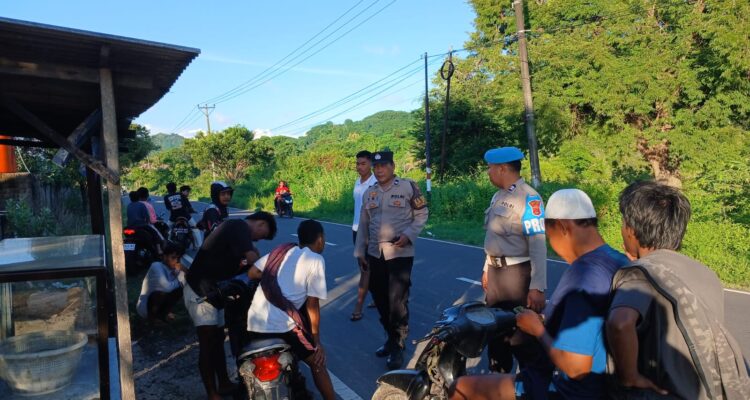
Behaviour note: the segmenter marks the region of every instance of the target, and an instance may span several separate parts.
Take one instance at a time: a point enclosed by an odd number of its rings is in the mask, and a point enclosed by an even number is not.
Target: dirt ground
[[[205,393],[198,369],[198,345],[195,330],[181,300],[173,311],[177,318],[168,324],[154,327],[149,326],[135,313],[135,307],[144,274],[128,278],[128,286],[133,346],[133,367],[136,393],[138,400],[181,400],[206,399]],[[227,362],[231,379],[237,380],[235,365],[230,353],[228,343],[225,343]]]

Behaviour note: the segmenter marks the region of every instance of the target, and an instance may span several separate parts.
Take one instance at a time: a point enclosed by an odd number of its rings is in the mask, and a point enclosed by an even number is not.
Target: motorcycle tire
[[[408,396],[404,391],[389,384],[381,383],[373,394],[370,400],[408,400]]]

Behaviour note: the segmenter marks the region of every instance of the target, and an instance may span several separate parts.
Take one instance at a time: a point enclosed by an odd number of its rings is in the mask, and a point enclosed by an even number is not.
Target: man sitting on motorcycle
[[[280,215],[281,210],[283,206],[282,202],[284,194],[291,194],[290,190],[287,183],[281,179],[278,184],[277,188],[275,190],[275,208],[277,215]]]
[[[138,218],[134,221],[132,226],[136,227],[143,226],[148,226],[148,231],[152,237],[152,243],[156,254],[161,255],[166,241],[162,234],[154,225],[158,221],[153,205],[149,202],[150,196],[148,189],[144,187],[141,187],[136,190],[139,204],[143,205],[146,210],[145,214],[141,211],[137,211]],[[130,219],[130,215],[128,215],[129,219],[128,222],[131,223]],[[142,218],[145,215],[147,219]]]
[[[518,375],[498,374],[460,377],[452,390],[451,399],[514,399],[518,398],[537,399],[553,398],[566,399],[600,399],[606,397],[606,371],[607,353],[604,340],[604,325],[609,306],[609,295],[612,278],[618,269],[628,263],[628,259],[605,243],[598,231],[596,213],[590,198],[582,191],[575,189],[565,189],[554,193],[547,203],[545,223],[547,237],[554,251],[569,264],[542,315],[526,309],[517,315],[517,326],[519,330],[537,338],[547,355],[524,368]]]
[[[325,278],[325,260],[321,255],[325,246],[325,237],[322,225],[313,219],[301,222],[297,230],[299,241],[299,246],[290,246],[285,255],[274,252],[258,260],[248,273],[250,279],[261,280],[261,287],[256,291],[249,310],[247,326],[251,339],[274,338],[281,338],[289,344],[295,356],[310,366],[315,384],[325,400],[334,400],[335,396],[330,377],[327,370],[325,354],[320,339],[320,300],[328,297]],[[288,313],[299,313],[302,323],[301,327]],[[271,267],[269,259],[278,263],[278,257],[282,257],[281,264]],[[283,310],[276,306],[284,303],[293,309]],[[281,292],[274,291],[265,284],[270,283]],[[273,293],[277,295],[269,299],[266,293]],[[269,268],[277,268],[276,271],[269,272]],[[276,277],[267,275],[277,273]]]
[[[224,313],[221,305],[213,304],[206,298],[216,291],[218,282],[230,279],[241,273],[245,273],[249,267],[258,259],[259,253],[252,242],[262,239],[272,240],[277,230],[274,216],[266,212],[256,212],[243,219],[232,219],[222,222],[206,240],[198,251],[192,264],[185,277],[184,296],[185,306],[196,328],[199,346],[199,369],[209,400],[221,400],[221,395],[232,393],[236,388],[228,377],[224,347]]]
[[[212,182],[210,189],[211,203],[204,211],[202,219],[198,222],[198,227],[204,231],[204,239],[223,221],[228,217],[228,206],[231,201],[233,194],[233,188],[224,182],[220,181]]]
[[[184,185],[179,188],[180,193],[181,201],[183,208],[188,216],[187,218],[192,230],[194,245],[196,249],[200,247],[202,243],[202,237],[200,231],[197,227],[197,223],[191,214],[197,214],[189,200],[190,193],[191,191],[191,187],[187,185]]]

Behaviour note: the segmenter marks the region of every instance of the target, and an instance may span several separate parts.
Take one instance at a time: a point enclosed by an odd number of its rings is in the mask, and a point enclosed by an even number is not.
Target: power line
[[[310,113],[304,115],[296,119],[273,128],[272,131],[283,128],[289,125],[293,125],[300,121],[305,120],[349,102],[364,94],[376,89],[378,84],[387,80],[402,71],[412,66],[421,60],[417,59],[380,79],[343,98],[336,101]],[[414,72],[410,70],[405,74],[410,74]]]
[[[353,110],[363,107],[370,104],[380,99],[371,100],[409,78],[416,73],[421,72],[422,68],[421,65],[408,75],[404,76],[401,78],[382,85],[378,88],[385,86],[383,89],[371,95],[355,105],[335,114],[328,117],[324,120],[307,126],[308,128],[319,125]],[[420,79],[391,93],[386,94],[384,97],[403,90],[423,80]],[[431,66],[440,60],[433,60],[427,64]]]
[[[233,99],[259,87],[281,75],[324,50],[354,30],[358,28],[396,2],[398,0],[393,0],[382,8],[362,21],[357,25],[348,30],[327,44],[293,65],[289,67],[285,67],[277,73],[262,81],[219,101],[216,101],[217,104],[225,102]]]
[[[205,102],[213,102],[218,101],[227,96],[235,93],[260,79],[262,77],[269,71],[274,69],[313,40],[319,36],[340,20],[363,2],[365,0],[361,0],[354,5],[325,27],[296,48],[273,64],[251,78],[230,90],[208,100]],[[325,37],[321,41],[327,39],[332,34],[336,32],[348,24],[353,20],[373,6],[381,0],[376,0],[359,13],[347,21]],[[315,47],[320,41],[319,41],[310,46],[310,48]],[[302,55],[309,50],[308,49],[301,53]],[[296,57],[285,64],[287,64],[297,58]]]

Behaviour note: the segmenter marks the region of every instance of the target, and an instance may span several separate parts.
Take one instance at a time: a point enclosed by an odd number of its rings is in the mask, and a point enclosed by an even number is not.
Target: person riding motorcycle
[[[198,224],[199,229],[204,230],[204,239],[224,220],[229,217],[227,207],[231,201],[234,189],[223,181],[216,181],[211,184],[210,192],[212,201],[208,208],[205,209],[202,219]]]
[[[284,194],[292,195],[290,189],[285,181],[281,180],[275,190],[275,209],[277,214],[280,214]]]

